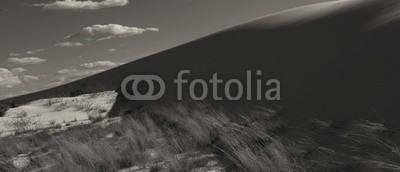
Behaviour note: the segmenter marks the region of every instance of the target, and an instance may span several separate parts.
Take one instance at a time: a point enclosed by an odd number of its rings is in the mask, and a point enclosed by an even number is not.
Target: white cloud
[[[107,52],[112,53],[116,52],[118,50],[111,48],[113,49],[108,49]]]
[[[22,75],[21,78],[25,81],[35,80],[39,80],[39,77],[38,76],[28,75]]]
[[[53,87],[61,85],[64,83],[66,83],[67,79],[66,77],[61,77],[63,76],[56,78],[43,86],[46,88]]]
[[[29,55],[40,53],[38,52],[42,52],[45,50],[43,49],[38,49],[34,50],[30,50],[25,53]]]
[[[136,27],[132,27],[124,26],[116,24],[101,25],[97,24],[92,26],[83,28],[80,32],[67,36],[66,38],[86,37],[88,41],[89,40],[99,40],[97,41],[109,39],[117,37],[125,37],[135,35],[142,34],[148,31],[151,31],[156,32],[160,30],[156,28],[147,28],[145,29]]]
[[[55,46],[60,47],[79,47],[84,45],[80,42],[61,42],[63,43],[59,43],[55,44]]]
[[[22,68],[14,68],[10,71],[15,74],[20,74],[27,71],[26,69]]]
[[[87,70],[71,68],[66,69],[60,70],[57,72],[60,74],[65,74],[70,77],[74,77],[87,76],[95,74],[106,70],[107,69],[99,69]]]
[[[12,57],[20,56],[20,54],[12,52],[8,55]]]
[[[46,60],[41,58],[35,57],[27,57],[19,58],[13,57],[15,58],[9,58],[8,61],[15,64],[20,65],[29,65],[41,63],[46,61]]]
[[[122,64],[124,63],[119,63],[108,61],[96,61],[98,62],[87,63],[81,64],[81,65],[68,68],[57,71],[57,74],[59,74],[55,80],[48,84],[49,87],[52,86],[60,85],[64,83],[70,82],[77,79],[88,76],[96,74],[112,68]]]
[[[159,32],[159,29],[157,28],[146,28],[147,31]]]
[[[22,83],[22,82],[18,76],[10,70],[4,68],[0,68],[0,87],[5,88],[11,88]]]
[[[36,4],[33,6],[41,6],[44,8],[42,9],[51,10],[95,10],[100,9],[113,7],[124,6],[128,4],[130,2],[127,0],[107,0],[97,1],[87,0],[83,1],[71,0],[67,0],[61,1],[60,0],[50,3]]]
[[[23,73],[27,71],[23,68],[14,68],[10,70],[4,68],[0,68],[0,88],[12,88],[18,85],[23,83],[23,81],[37,80],[40,79],[36,76],[28,75],[23,75]]]
[[[31,55],[36,54],[42,52],[44,52],[44,49],[38,49],[34,50],[29,50],[24,53],[21,54]],[[22,55],[19,53],[12,52],[8,55],[11,57],[17,57]]]
[[[80,65],[80,67],[87,68],[87,69],[98,68],[109,68],[114,67],[120,65],[120,63],[116,63],[109,61],[96,61],[98,62],[89,63],[85,63]]]

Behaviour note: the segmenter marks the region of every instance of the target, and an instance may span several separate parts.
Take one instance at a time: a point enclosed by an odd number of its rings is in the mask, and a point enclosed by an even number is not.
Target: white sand
[[[5,116],[0,118],[0,133],[11,133],[14,131],[21,130],[22,127],[25,131],[64,125],[72,122],[86,124],[89,120],[91,118],[105,117],[111,109],[117,96],[117,93],[113,91],[109,91],[100,93],[88,94],[75,97],[67,97],[36,100],[25,105],[10,109],[6,112]]]

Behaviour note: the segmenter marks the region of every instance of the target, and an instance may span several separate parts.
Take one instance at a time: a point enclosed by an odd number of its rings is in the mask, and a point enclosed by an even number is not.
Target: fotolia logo
[[[185,74],[190,75],[190,70],[183,70],[178,73],[176,79],[173,81],[176,86],[177,93],[176,98],[178,100],[183,100],[183,91],[184,86],[188,86],[189,97],[194,100],[204,100],[209,98],[209,93],[212,89],[212,100],[239,100],[244,99],[244,94],[246,100],[261,100],[265,99],[270,101],[275,100],[280,100],[281,86],[280,81],[276,79],[270,79],[264,82],[260,79],[256,79],[256,95],[254,99],[253,94],[253,88],[252,71],[247,71],[246,80],[246,90],[244,89],[244,85],[239,79],[231,79],[225,82],[221,79],[218,78],[218,73],[213,74],[212,78],[208,82],[202,79],[197,79],[190,81],[187,79],[183,79]],[[164,81],[161,77],[154,75],[130,75],[124,79],[121,85],[121,92],[128,100],[157,100],[163,97],[166,90],[166,85]],[[140,83],[145,82],[148,86],[147,93],[141,93],[138,88]],[[223,84],[224,96],[219,96],[218,91]],[[262,74],[262,70],[257,70],[255,75],[259,78]],[[203,90],[200,95],[196,94],[196,89]],[[155,83],[157,83],[159,87],[157,93],[155,90]],[[262,90],[266,87],[270,87],[264,92]],[[235,94],[230,92],[235,88]],[[210,90],[208,83],[212,85]],[[128,86],[132,81],[132,85]],[[127,91],[131,89],[131,92]]]
[[[157,100],[161,98],[165,92],[165,84],[163,80],[158,76],[152,75],[130,75],[124,79],[121,85],[121,90],[123,94],[127,99],[132,100]],[[139,90],[138,89],[139,83],[143,81],[148,84],[148,90],[146,94],[141,94]],[[160,84],[160,89],[158,93],[154,94],[155,88],[154,81]],[[127,89],[128,83],[130,82],[133,81],[132,86],[132,90],[133,94],[130,94]]]

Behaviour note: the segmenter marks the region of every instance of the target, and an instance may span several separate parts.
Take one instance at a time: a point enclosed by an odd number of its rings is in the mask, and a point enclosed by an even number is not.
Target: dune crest
[[[247,22],[171,49],[160,52],[102,73],[58,87],[35,93],[8,99],[2,102],[13,102],[17,104],[22,104],[36,99],[61,96],[59,92],[68,93],[73,96],[85,93],[109,90],[119,90],[122,80],[129,75],[151,74],[160,76],[166,81],[167,91],[163,98],[168,101],[174,101],[175,95],[173,81],[180,70],[191,70],[192,75],[187,79],[204,78],[210,78],[215,72],[227,77],[242,78],[246,70],[263,70],[264,77],[280,79],[283,88],[282,101],[272,103],[283,107],[286,115],[295,122],[310,118],[347,120],[360,118],[375,119],[376,115],[365,116],[366,112],[377,111],[384,120],[395,122],[400,122],[395,116],[400,112],[399,107],[400,87],[398,65],[400,63],[398,46],[400,42],[397,38],[400,24],[397,20],[400,2],[392,0],[350,0],[348,1],[335,1],[307,6],[285,11]],[[111,112],[115,112],[122,102],[130,104],[139,104],[139,102],[129,102],[120,95]],[[101,90],[97,89],[97,85],[102,85]]]

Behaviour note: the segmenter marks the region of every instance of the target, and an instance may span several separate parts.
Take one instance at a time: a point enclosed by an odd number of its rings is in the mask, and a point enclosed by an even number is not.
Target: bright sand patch
[[[0,118],[0,136],[6,133],[22,130],[26,131],[39,129],[65,125],[69,123],[75,123],[75,125],[90,123],[91,120],[98,118],[105,117],[111,109],[118,94],[114,91],[106,91],[106,92],[87,94],[75,97],[67,97],[44,99],[34,101],[22,106],[10,109],[6,112],[5,116]]]

